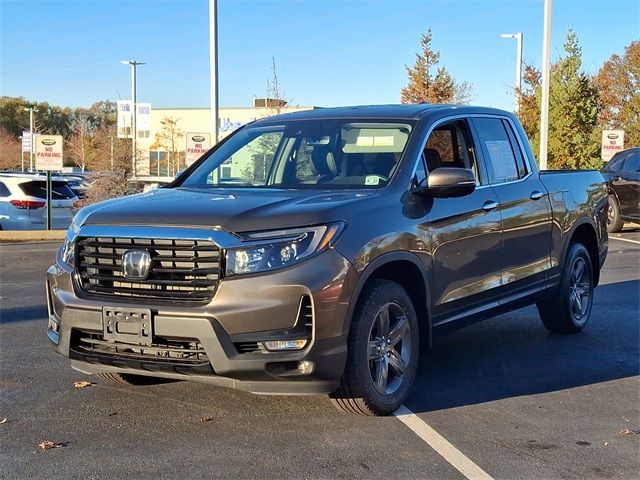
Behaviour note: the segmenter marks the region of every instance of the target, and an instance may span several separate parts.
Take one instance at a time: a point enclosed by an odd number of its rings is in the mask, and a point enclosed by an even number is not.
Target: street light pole
[[[520,106],[521,91],[522,71],[522,56],[523,34],[522,32],[519,32],[515,34],[501,34],[500,36],[503,38],[515,38],[517,41],[517,48],[516,71],[516,80],[515,84],[516,90],[516,99],[515,112],[518,113]]]
[[[542,88],[541,109],[540,132],[540,170],[547,170],[548,129],[549,125],[549,102],[550,80],[550,54],[551,32],[552,0],[545,0],[544,9],[544,30],[543,47],[542,70]]]
[[[21,140],[20,153],[21,151],[20,157],[21,155],[21,172],[24,172],[24,152],[23,145],[24,143],[23,136],[19,136],[18,139]]]
[[[137,66],[146,64],[143,62],[138,62],[135,60],[126,60],[119,63],[131,65],[132,101],[132,124],[131,128],[132,142],[132,171],[134,179],[137,175],[137,144],[136,146],[137,128],[136,122],[137,118],[137,73]]]
[[[218,61],[217,28],[217,0],[209,0],[210,52],[210,95],[213,137],[214,146],[218,141],[219,124],[218,87]]]

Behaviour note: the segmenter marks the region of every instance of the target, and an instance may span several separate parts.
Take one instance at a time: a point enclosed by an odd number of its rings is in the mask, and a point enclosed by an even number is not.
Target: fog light
[[[307,345],[308,341],[307,339],[300,339],[296,340],[287,340],[267,341],[261,343],[267,351],[280,351],[301,350]]]
[[[314,368],[314,363],[310,361],[300,361],[298,364],[298,369],[300,373],[305,375],[310,374],[313,372]]]

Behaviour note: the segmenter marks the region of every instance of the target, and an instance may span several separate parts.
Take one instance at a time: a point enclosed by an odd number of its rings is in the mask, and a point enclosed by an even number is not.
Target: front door
[[[429,282],[431,297],[433,326],[444,324],[464,311],[468,311],[497,300],[497,289],[501,282],[501,273],[498,267],[502,237],[497,195],[489,184],[486,170],[481,163],[466,120],[457,120],[444,123],[436,127],[427,141],[422,158],[428,173],[440,167],[468,168],[474,171],[477,181],[476,191],[466,196],[455,198],[438,198],[426,199],[427,217],[424,227],[429,232],[432,260]]]

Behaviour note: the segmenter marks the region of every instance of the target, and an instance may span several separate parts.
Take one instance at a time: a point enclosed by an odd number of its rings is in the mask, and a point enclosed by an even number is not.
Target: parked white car
[[[0,230],[33,230],[46,229],[47,221],[46,194],[46,180],[42,175],[24,174],[0,174]],[[64,229],[68,228],[77,209],[78,198],[70,188],[65,180],[54,178],[52,182],[52,228],[57,229]]]

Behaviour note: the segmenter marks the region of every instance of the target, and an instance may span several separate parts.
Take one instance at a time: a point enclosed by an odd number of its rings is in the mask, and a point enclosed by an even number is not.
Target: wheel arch
[[[420,331],[420,340],[421,350],[431,344],[431,329],[430,300],[426,270],[423,264],[415,254],[407,252],[390,252],[379,256],[375,259],[363,270],[353,291],[347,311],[344,334],[349,334],[354,312],[359,301],[363,290],[370,281],[376,279],[384,279],[394,281],[403,287],[409,295],[415,308]]]
[[[579,243],[585,246],[590,256],[594,275],[594,286],[598,286],[600,275],[600,266],[598,238],[595,227],[588,218],[582,218],[575,223],[571,231],[568,235],[569,240],[565,242],[563,254],[563,266],[569,250],[570,243]]]

